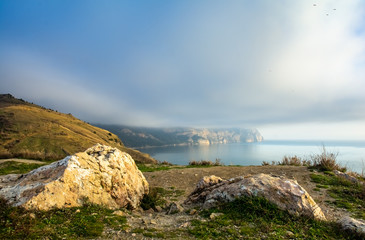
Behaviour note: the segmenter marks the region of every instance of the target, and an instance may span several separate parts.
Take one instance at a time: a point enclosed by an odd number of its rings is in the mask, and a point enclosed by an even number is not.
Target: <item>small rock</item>
[[[224,214],[222,213],[211,213],[209,217],[210,219],[214,219]]]
[[[160,206],[156,206],[155,208],[156,212],[162,212],[162,208]]]
[[[153,208],[149,208],[151,209],[145,210],[145,213],[154,213],[154,212]]]
[[[124,216],[124,215],[123,211],[119,210],[115,211],[112,213],[113,215]]]
[[[197,175],[199,174],[194,174],[195,177],[199,176]]]
[[[182,224],[178,227],[182,228],[185,228],[191,225],[191,223],[190,222],[186,222]]]
[[[167,214],[169,215],[172,214],[178,213],[183,211],[183,208],[178,204],[173,202],[173,204],[172,202],[168,208]]]
[[[191,215],[195,215],[197,212],[197,210],[195,209],[191,209],[189,213]]]
[[[135,237],[137,235],[134,233],[132,233],[132,236]]]
[[[142,221],[143,224],[148,224],[150,222],[148,220],[143,218]]]

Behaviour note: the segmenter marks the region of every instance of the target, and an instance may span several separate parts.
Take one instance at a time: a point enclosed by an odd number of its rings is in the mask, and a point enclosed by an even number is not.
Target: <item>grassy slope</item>
[[[147,155],[125,147],[118,137],[106,130],[93,126],[78,119],[69,114],[64,114],[48,109],[14,98],[9,95],[0,95],[0,158],[19,157],[37,159],[45,159],[56,160],[86,149],[97,143],[109,145],[120,149],[129,153],[138,162],[153,162],[156,161]]]

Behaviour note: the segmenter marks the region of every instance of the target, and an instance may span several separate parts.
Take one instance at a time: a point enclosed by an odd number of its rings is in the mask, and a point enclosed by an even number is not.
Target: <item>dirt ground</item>
[[[224,179],[228,179],[234,177],[252,175],[263,173],[279,176],[285,176],[290,179],[295,179],[312,197],[321,208],[328,220],[336,220],[345,215],[350,215],[344,210],[335,208],[327,203],[326,200],[334,200],[327,195],[325,190],[314,191],[316,184],[311,181],[310,176],[311,172],[306,167],[284,166],[218,166],[220,167],[200,168],[170,169],[166,171],[146,172],[144,174],[151,188],[158,187],[166,189],[171,189],[182,190],[184,194],[174,197],[179,204],[183,203],[186,198],[193,190],[198,181],[204,176],[215,175]],[[167,216],[165,211],[159,212],[150,212],[138,210],[133,212],[127,216],[128,222],[130,229],[144,229],[145,233],[149,229],[154,229],[157,231],[162,231],[166,233],[170,231],[178,232],[177,239],[186,239],[192,236],[186,235],[186,231],[179,231],[179,230],[188,228],[192,219],[201,218],[197,215],[190,215],[185,208],[185,212]],[[105,235],[106,238],[119,239],[148,239],[140,233],[135,233],[127,231],[123,231],[118,233],[114,232]]]

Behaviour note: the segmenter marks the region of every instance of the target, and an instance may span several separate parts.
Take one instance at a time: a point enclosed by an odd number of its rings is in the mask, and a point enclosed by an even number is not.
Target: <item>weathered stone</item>
[[[349,217],[344,217],[338,221],[339,223],[343,228],[343,229],[352,231],[357,233],[365,237],[365,222],[360,220],[357,220],[353,218]]]
[[[325,216],[320,208],[305,190],[296,181],[285,178],[272,176],[265,174],[259,174],[254,176],[233,178],[229,180],[223,180],[214,176],[209,177],[205,177],[198,183],[196,188],[189,196],[185,202],[185,204],[201,204],[203,208],[211,208],[223,202],[230,202],[242,196],[257,197],[262,197],[275,204],[282,210],[286,210],[293,215],[303,215],[322,220],[326,220]]]
[[[172,202],[174,203],[171,203],[166,214],[170,215],[171,214],[179,213],[183,211],[183,209],[179,204]]]
[[[27,174],[23,175],[14,182],[5,186],[0,187],[0,195],[16,206],[23,206],[28,209],[32,208],[46,210],[54,207],[59,208],[66,207],[81,206],[85,200],[111,208],[129,207],[134,208],[138,207],[143,195],[148,193],[148,184],[144,176],[138,169],[133,159],[126,153],[111,147],[98,144],[84,151],[61,160],[34,170]]]

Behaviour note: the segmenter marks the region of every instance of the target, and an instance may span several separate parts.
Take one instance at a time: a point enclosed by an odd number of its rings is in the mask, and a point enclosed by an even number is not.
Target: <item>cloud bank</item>
[[[0,21],[0,90],[66,112],[71,112],[85,121],[150,126],[183,126],[206,127],[251,126],[270,126],[290,124],[333,124],[355,122],[360,127],[365,121],[365,84],[364,3],[360,1],[335,1],[325,0],[316,2],[283,0],[279,1],[207,1],[155,2],[111,1],[83,6],[67,1],[39,2],[40,7],[25,6],[11,2],[1,3],[3,16]],[[61,7],[62,13],[56,13]]]

